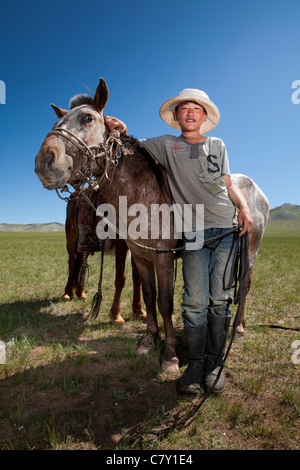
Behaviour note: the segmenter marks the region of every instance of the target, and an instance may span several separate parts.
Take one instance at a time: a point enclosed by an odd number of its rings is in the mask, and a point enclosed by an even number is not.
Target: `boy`
[[[243,226],[240,236],[250,230],[253,223],[248,206],[241,193],[231,182],[227,152],[223,141],[217,138],[203,136],[219,124],[220,116],[218,108],[203,91],[196,89],[184,89],[179,95],[166,101],[159,110],[160,117],[170,126],[181,130],[180,137],[168,135],[140,141],[140,146],[145,148],[165,168],[174,202],[182,205],[191,203],[195,213],[196,204],[204,204],[204,240],[230,231],[235,225]],[[232,259],[230,255],[235,241],[233,233],[199,249],[188,246],[190,239],[185,240],[187,249],[182,252],[183,266],[184,290],[182,305],[182,311],[189,365],[178,382],[178,392],[192,394],[198,393],[202,386],[217,393],[222,393],[225,386],[225,378],[222,372],[216,382],[224,354],[231,315],[230,305],[232,300],[232,291],[224,279],[224,273],[230,273]],[[117,129],[122,132],[126,132],[126,126],[118,119],[106,117],[106,122],[110,130]],[[195,233],[196,239],[203,238],[200,234]],[[235,207],[238,209],[237,219]]]

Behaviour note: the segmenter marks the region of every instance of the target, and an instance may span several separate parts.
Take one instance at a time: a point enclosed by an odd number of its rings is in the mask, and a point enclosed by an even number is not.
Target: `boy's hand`
[[[121,134],[127,134],[127,127],[124,122],[114,117],[106,116],[104,116],[104,119],[109,131],[116,130]]]
[[[242,207],[238,212],[238,213],[237,217],[239,226],[242,225],[243,225],[243,229],[240,233],[239,235],[241,236],[245,234],[247,231],[250,232],[252,227],[253,223],[252,217],[250,211],[248,207]]]

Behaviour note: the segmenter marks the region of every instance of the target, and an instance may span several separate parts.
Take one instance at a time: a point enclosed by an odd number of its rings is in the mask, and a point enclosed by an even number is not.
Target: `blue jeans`
[[[209,247],[204,246],[198,250],[184,250],[182,258],[183,264],[184,291],[182,305],[183,311],[182,313],[184,326],[193,327],[197,327],[207,322],[207,313],[225,316],[231,316],[230,306],[232,299],[232,288],[223,288],[228,286],[233,258],[233,244],[235,243],[234,234],[230,234],[217,241],[213,242]],[[204,240],[221,234],[232,229],[215,229],[204,229]],[[223,283],[224,271],[226,270],[226,275]]]

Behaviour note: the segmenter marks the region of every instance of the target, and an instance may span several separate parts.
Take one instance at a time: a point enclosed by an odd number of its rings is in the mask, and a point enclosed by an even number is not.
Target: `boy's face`
[[[206,121],[207,117],[204,109],[201,105],[197,103],[192,101],[184,102],[179,104],[176,111],[174,111],[174,118],[180,126],[183,133],[193,132],[200,131],[201,126],[204,121]]]

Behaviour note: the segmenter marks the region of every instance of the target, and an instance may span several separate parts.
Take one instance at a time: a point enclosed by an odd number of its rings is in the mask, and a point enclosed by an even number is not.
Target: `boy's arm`
[[[238,188],[233,184],[229,175],[223,175],[222,177],[225,183],[228,194],[231,200],[234,205],[238,210],[238,215],[237,217],[239,226],[242,225],[244,226],[243,230],[240,232],[240,236],[249,231],[250,233],[253,222],[249,207],[244,197]]]

